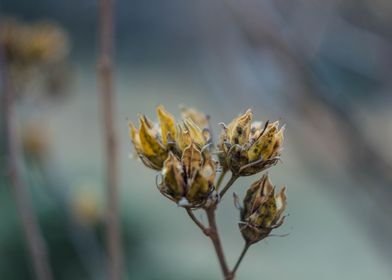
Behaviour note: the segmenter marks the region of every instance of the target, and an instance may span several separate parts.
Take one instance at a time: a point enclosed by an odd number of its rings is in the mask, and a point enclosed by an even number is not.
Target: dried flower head
[[[143,115],[139,117],[140,127],[138,130],[131,121],[129,125],[130,130],[129,134],[137,154],[145,165],[150,168],[157,170],[161,170],[164,162],[167,159],[170,148],[174,143],[177,136],[177,131],[176,122],[173,116],[160,105],[156,109],[158,117],[159,123],[155,124],[149,120]]]
[[[214,188],[213,185],[215,177],[215,165],[209,153],[201,151],[196,144],[192,142],[189,146],[185,148],[182,154],[181,160],[171,152],[165,162],[162,171],[163,180],[158,186],[161,193],[170,199],[176,202],[180,206],[196,208],[204,205]]]
[[[249,243],[254,243],[263,239],[269,235],[272,230],[282,225],[284,218],[283,213],[286,206],[286,201],[285,188],[282,188],[279,193],[275,196],[275,188],[269,180],[267,175],[263,175],[262,178],[251,185],[247,192],[243,202],[243,208],[239,207],[238,199],[235,195],[235,204],[241,211],[239,227],[244,239]]]
[[[181,111],[181,115],[183,119],[190,119],[199,127],[203,129],[208,129],[210,124],[209,121],[210,117],[199,111],[193,108],[185,106],[186,105],[181,105],[180,107]]]
[[[26,24],[11,18],[3,20],[1,23],[0,36],[0,44],[3,46],[6,60],[12,67],[29,67],[36,66],[39,64],[50,64],[63,59],[68,52],[68,39],[66,34],[61,27],[52,22],[40,22],[32,24]]]
[[[129,123],[130,135],[132,142],[138,155],[146,166],[156,170],[161,170],[169,152],[170,151],[180,158],[186,148],[190,146],[192,143],[197,146],[200,151],[209,143],[209,130],[206,128],[202,129],[190,118],[184,119],[181,124],[177,124],[176,120],[170,113],[166,111],[161,104],[157,108],[158,124],[155,124],[146,118],[144,115],[139,118],[141,128],[137,129],[132,122]]]
[[[178,125],[178,130],[177,145],[178,149],[182,152],[186,148],[193,142],[199,149],[203,149],[207,145],[209,144],[210,140],[210,131],[206,128],[202,129],[191,119],[189,118],[184,120],[182,124]]]
[[[235,175],[242,176],[247,176],[255,174],[277,163],[282,147],[284,127],[279,128],[279,122],[267,123],[263,126],[260,122],[252,122],[252,112],[249,108],[244,114],[236,118],[227,126],[223,124],[223,130],[220,136],[218,145],[219,151],[219,160],[224,169],[230,169]]]

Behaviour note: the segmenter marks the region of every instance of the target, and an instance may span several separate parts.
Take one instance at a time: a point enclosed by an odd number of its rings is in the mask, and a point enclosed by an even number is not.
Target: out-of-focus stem
[[[121,245],[118,196],[117,151],[114,118],[114,100],[113,77],[112,66],[114,22],[114,0],[100,0],[100,51],[99,68],[101,87],[103,116],[104,122],[104,131],[106,146],[106,171],[108,204],[107,209],[107,241],[109,260],[109,278],[112,280],[118,280],[122,279],[122,258]]]
[[[38,280],[51,280],[52,276],[47,255],[46,247],[40,231],[37,219],[29,196],[27,187],[22,178],[20,166],[22,162],[22,155],[20,148],[15,122],[14,102],[13,101],[14,96],[11,89],[11,85],[5,63],[2,50],[0,50],[0,60],[1,82],[2,101],[4,117],[4,123],[6,142],[6,156],[8,170],[15,200],[17,209],[19,213],[23,230],[27,243],[35,275]]]

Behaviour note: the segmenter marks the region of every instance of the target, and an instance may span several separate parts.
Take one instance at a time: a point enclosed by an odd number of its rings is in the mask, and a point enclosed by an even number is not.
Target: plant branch
[[[227,172],[227,170],[223,170],[225,171],[222,171],[218,179],[215,187],[216,191],[218,191],[221,184],[222,183],[225,176]]]
[[[118,280],[122,279],[122,267],[123,261],[122,259],[119,214],[117,164],[117,152],[114,116],[115,111],[114,104],[113,74],[112,67],[114,20],[114,0],[100,0],[100,44],[101,52],[99,62],[99,68],[101,84],[102,104],[104,123],[104,130],[106,146],[106,167],[108,204],[107,215],[107,241],[109,260],[109,279],[114,280]]]
[[[236,263],[231,273],[234,278],[234,276],[240,264],[249,248],[250,248],[251,244],[252,243],[246,242],[244,247],[239,258]]]
[[[186,208],[186,210],[189,216],[192,220],[202,231],[206,236],[209,236],[209,231],[195,216],[193,212],[190,208]]]
[[[14,96],[11,87],[10,79],[7,71],[3,54],[3,50],[0,50],[0,61],[2,102],[4,117],[4,123],[6,142],[6,150],[8,170],[11,182],[14,197],[16,202],[16,206],[20,216],[22,227],[27,243],[35,275],[38,280],[52,280],[52,275],[47,254],[46,245],[40,231],[37,219],[29,195],[27,186],[22,178],[21,170],[22,152],[19,144],[19,140],[15,125]]]
[[[227,183],[223,189],[220,193],[219,195],[221,200],[224,195],[232,185],[238,178],[240,176],[232,174],[231,178],[230,179]]]
[[[205,209],[207,216],[209,224],[209,236],[214,246],[214,248],[220,264],[222,272],[224,276],[225,280],[231,280],[232,278],[228,267],[226,261],[219,235],[216,222],[215,213],[216,206],[214,206]]]

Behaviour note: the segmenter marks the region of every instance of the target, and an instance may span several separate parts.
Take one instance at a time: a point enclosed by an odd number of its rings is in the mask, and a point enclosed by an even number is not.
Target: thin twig
[[[209,236],[214,246],[214,248],[220,264],[222,272],[224,276],[225,280],[231,280],[232,278],[228,267],[226,262],[225,257],[220,239],[217,227],[215,215],[215,207],[210,207],[205,209],[207,216],[209,224]]]
[[[220,193],[219,195],[221,200],[222,198],[227,191],[238,178],[240,176],[232,174],[232,176],[228,182]]]
[[[247,242],[244,247],[239,258],[236,263],[231,273],[233,278],[234,278],[236,272],[247,251],[251,245],[251,243]]]
[[[195,216],[193,212],[190,208],[186,208],[186,210],[189,216],[192,220],[202,231],[206,236],[209,236],[209,231]]]
[[[19,213],[23,230],[27,243],[35,275],[38,280],[52,280],[52,275],[47,254],[46,245],[40,231],[37,219],[29,195],[27,187],[22,178],[21,172],[22,156],[19,140],[15,125],[15,109],[13,100],[14,96],[11,87],[10,79],[8,75],[2,50],[0,50],[1,86],[3,110],[4,114],[4,119],[6,143],[7,164],[17,209]]]
[[[104,129],[106,144],[107,192],[108,198],[107,221],[107,242],[109,258],[109,279],[114,280],[118,280],[122,279],[122,259],[120,229],[119,216],[117,164],[117,151],[114,118],[114,98],[112,65],[114,21],[114,0],[100,0],[100,18],[101,22],[100,31],[101,56],[99,62],[99,69],[101,81],[101,88],[104,124]]]
[[[218,191],[221,184],[222,183],[225,176],[227,172],[227,170],[223,170],[220,175],[215,186],[215,189]]]

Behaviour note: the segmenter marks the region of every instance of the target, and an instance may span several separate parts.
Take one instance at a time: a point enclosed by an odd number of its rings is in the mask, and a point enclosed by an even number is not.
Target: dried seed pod
[[[162,171],[163,180],[159,187],[161,193],[178,204],[180,206],[196,208],[204,205],[213,189],[213,184],[215,176],[215,167],[209,154],[201,152],[195,143],[191,143],[188,147],[184,149],[181,160],[178,159],[173,153],[169,152],[169,155],[165,162]]]
[[[279,122],[275,122],[271,124],[268,123],[263,127],[260,122],[256,122],[252,123],[252,113],[249,108],[245,113],[232,121],[227,127],[223,125],[223,130],[220,136],[218,146],[219,149],[218,156],[223,169],[230,169],[236,176],[248,176],[260,172],[277,163],[282,147],[284,127],[279,128]]]
[[[246,242],[251,244],[260,241],[269,235],[272,230],[282,225],[284,218],[283,213],[286,206],[286,201],[285,188],[282,188],[280,192],[275,196],[275,188],[269,180],[267,175],[263,175],[261,179],[253,183],[247,192],[243,201],[243,205],[242,209],[239,205],[237,196],[235,199],[235,203],[236,207],[240,207],[241,213],[240,215],[241,221],[239,225],[240,230]]]
[[[163,106],[157,106],[157,113],[159,121],[159,125],[156,125],[149,120],[144,116],[140,116],[139,120],[140,124],[140,129],[137,129],[132,122],[129,122],[129,134],[137,154],[145,165],[150,168],[157,170],[161,170],[164,162],[167,158],[171,146],[171,142],[177,137],[177,133],[176,122],[173,116],[165,110]]]

